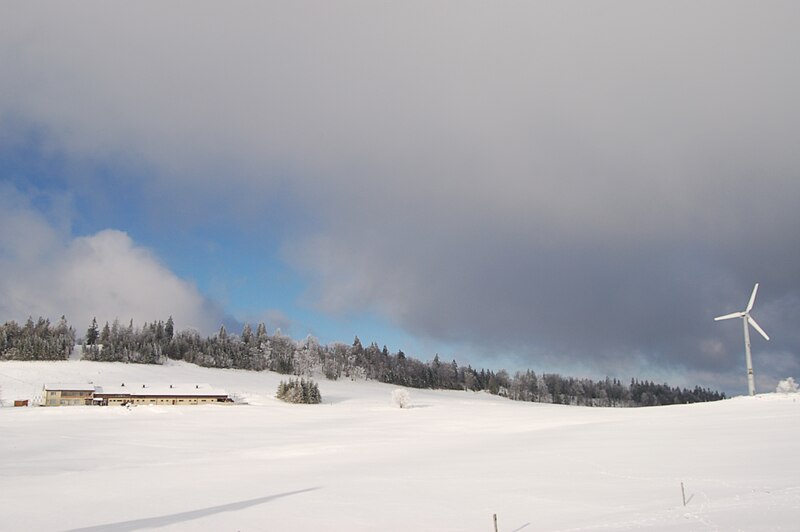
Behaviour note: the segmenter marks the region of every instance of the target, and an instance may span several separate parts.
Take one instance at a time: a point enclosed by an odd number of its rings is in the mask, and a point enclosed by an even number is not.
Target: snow
[[[96,388],[93,384],[81,383],[45,383],[44,386],[44,390],[74,391],[85,391],[94,392]]]
[[[95,392],[99,394],[124,395],[149,396],[191,396],[195,397],[206,396],[228,396],[227,391],[212,387],[206,383],[177,383],[173,384],[161,383],[124,383],[124,385],[107,385],[97,386]]]
[[[500,532],[544,530],[796,530],[800,507],[800,480],[796,463],[800,430],[800,405],[795,394],[767,394],[712,403],[640,409],[599,409],[512,402],[482,393],[414,390],[411,407],[401,409],[392,404],[392,386],[366,381],[319,381],[323,405],[287,405],[272,397],[283,375],[201,368],[186,363],[152,366],[89,362],[9,362],[0,363],[0,396],[7,407],[16,399],[35,399],[44,382],[206,382],[223,389],[250,404],[191,406],[0,408],[0,530],[203,530],[492,531],[492,515],[497,513]],[[687,505],[682,505],[681,482],[685,485]]]

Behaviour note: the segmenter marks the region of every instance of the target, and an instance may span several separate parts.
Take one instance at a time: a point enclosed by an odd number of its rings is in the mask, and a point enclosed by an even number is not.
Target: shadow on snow
[[[123,532],[149,528],[160,527],[201,518],[220,513],[237,511],[281,498],[299,494],[320,489],[317,487],[294,491],[216,506],[172,514],[105,524],[68,530],[68,532]]]

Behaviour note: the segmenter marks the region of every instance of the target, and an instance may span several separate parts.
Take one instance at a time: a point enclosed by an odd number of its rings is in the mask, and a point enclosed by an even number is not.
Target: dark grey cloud
[[[164,191],[182,191],[185,202],[217,207],[214,212],[256,220],[269,200],[286,209],[286,258],[314,282],[309,297],[331,313],[375,309],[416,335],[463,342],[479,353],[510,352],[553,366],[581,363],[592,371],[624,375],[628,369],[696,376],[722,383],[741,369],[739,329],[710,319],[745,304],[754,281],[763,283],[756,313],[775,341],[757,348],[775,363],[762,371],[774,378],[799,369],[800,340],[792,327],[798,317],[800,154],[796,148],[800,137],[800,71],[793,67],[800,44],[800,13],[794,2],[624,2],[550,4],[414,3],[387,6],[366,2],[245,4],[235,11],[203,3],[129,6],[125,12],[100,2],[80,11],[69,5],[3,7],[0,65],[8,85],[0,102],[0,120],[12,116],[45,129],[54,149],[80,160],[126,160],[151,169],[153,202]]]

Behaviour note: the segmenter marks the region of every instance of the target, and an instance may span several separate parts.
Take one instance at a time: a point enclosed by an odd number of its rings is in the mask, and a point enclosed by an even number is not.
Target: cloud
[[[206,2],[118,8],[94,3],[90,17],[66,4],[6,7],[0,23],[0,63],[7,85],[0,103],[0,118],[42,129],[51,149],[88,166],[112,161],[136,169],[149,209],[193,224],[209,217],[280,227],[286,260],[309,276],[309,298],[329,313],[374,310],[416,335],[463,343],[480,353],[515,352],[533,364],[582,364],[620,376],[632,368],[730,375],[741,370],[739,332],[709,320],[744,303],[754,281],[763,282],[757,311],[781,352],[799,369],[800,340],[791,325],[800,315],[796,274],[800,265],[799,107],[800,75],[791,65],[800,46],[798,11],[793,2],[655,2],[624,1],[589,5],[579,2],[510,5],[402,3],[389,6],[360,2],[268,4],[250,2],[234,12]]]
[[[67,236],[63,230],[53,225],[30,203],[29,198],[6,184],[0,187],[0,303],[0,320],[23,320],[30,316],[43,316],[54,319],[63,314],[79,332],[95,315],[100,323],[117,319],[126,322],[132,318],[138,325],[172,315],[180,328],[195,328],[204,332],[214,331],[225,318],[221,310],[201,295],[192,284],[179,278],[161,263],[153,253],[135,244],[126,233],[115,230],[105,230],[93,235],[74,238]]]

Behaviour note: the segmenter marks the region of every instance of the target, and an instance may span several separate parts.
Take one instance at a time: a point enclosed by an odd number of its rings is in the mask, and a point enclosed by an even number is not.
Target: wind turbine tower
[[[742,317],[745,343],[745,351],[747,370],[748,391],[750,396],[755,396],[755,391],[754,374],[753,372],[749,326],[751,326],[756,330],[768,341],[769,337],[753,318],[750,316],[750,312],[753,308],[759,285],[760,284],[756,283],[748,304],[745,310],[721,316],[715,318],[716,321],[738,318]]]

